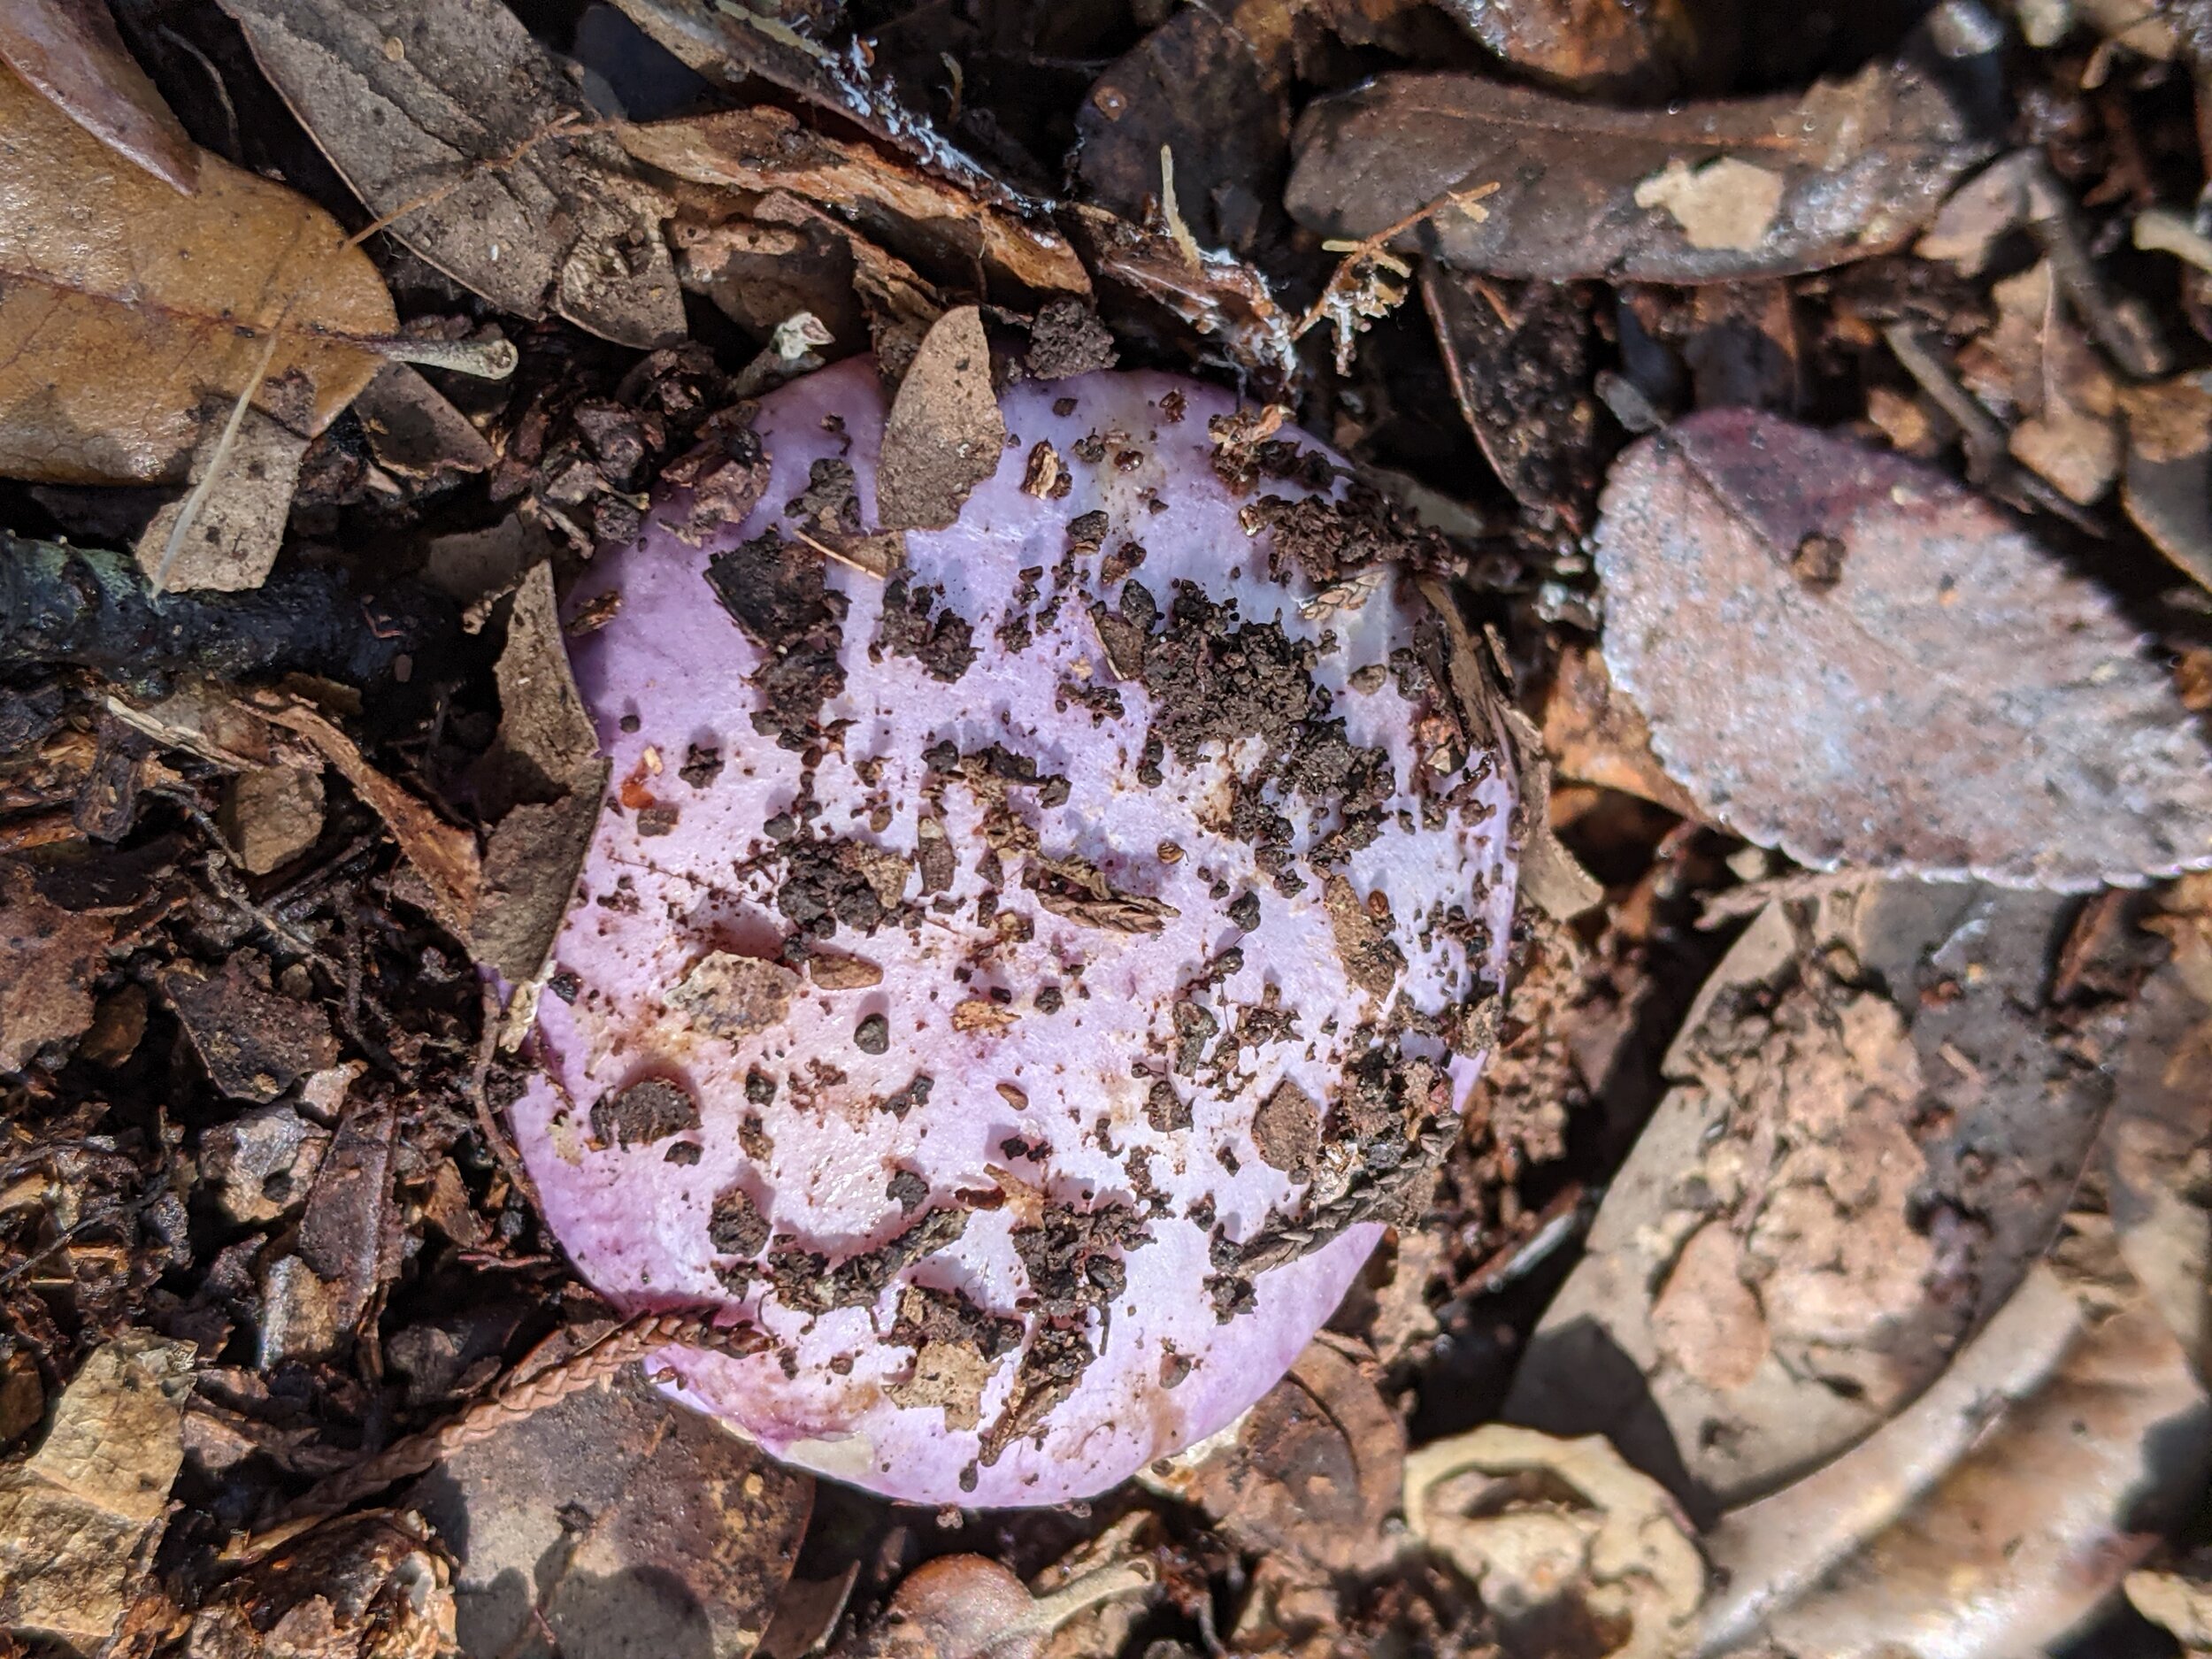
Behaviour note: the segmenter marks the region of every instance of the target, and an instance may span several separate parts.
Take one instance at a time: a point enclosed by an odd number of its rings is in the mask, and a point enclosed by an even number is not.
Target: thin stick
[[[398,1481],[426,1472],[463,1448],[486,1440],[510,1425],[609,1378],[631,1363],[664,1346],[681,1344],[713,1347],[733,1352],[753,1352],[762,1340],[750,1327],[714,1327],[704,1315],[689,1312],[641,1315],[614,1328],[572,1356],[534,1370],[527,1358],[488,1394],[436,1428],[403,1439],[365,1460],[320,1482],[285,1510],[283,1536],[288,1537]],[[257,1553],[273,1535],[263,1535],[248,1547]]]

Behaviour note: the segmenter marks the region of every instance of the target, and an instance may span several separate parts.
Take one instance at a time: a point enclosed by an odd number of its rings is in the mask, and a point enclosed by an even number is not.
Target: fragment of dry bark
[[[995,284],[1010,285],[1013,295],[1088,295],[1090,279],[1064,237],[1048,222],[1033,224],[1010,211],[979,203],[969,193],[864,146],[804,130],[790,113],[770,105],[619,128],[615,135],[631,157],[693,183],[762,193],[783,190],[851,218],[860,229],[895,247],[917,242],[981,267]]]
[[[1504,182],[1483,217],[1447,210],[1405,234],[1400,245],[1467,270],[1557,281],[1592,277],[1690,283],[1819,269],[1898,247],[1932,216],[1954,180],[1986,152],[1941,88],[1909,68],[1872,64],[1847,82],[1823,82],[1806,94],[1650,111],[1617,111],[1466,75],[1399,73],[1309,106],[1298,122],[1286,204],[1299,222],[1332,237],[1367,236],[1425,203],[1489,179]]]
[[[336,0],[226,0],[263,70],[333,164],[376,215],[393,216],[392,233],[446,273],[509,312],[534,319],[551,311],[623,345],[651,347],[686,333],[680,295],[659,223],[665,207],[611,137],[598,130],[581,93],[509,9],[495,0],[411,0],[373,12]]]

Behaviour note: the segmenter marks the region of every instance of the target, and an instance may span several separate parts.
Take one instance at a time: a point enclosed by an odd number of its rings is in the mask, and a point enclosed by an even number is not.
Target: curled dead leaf
[[[1703,1595],[1704,1565],[1671,1497],[1655,1480],[1630,1467],[1602,1436],[1561,1440],[1532,1430],[1495,1424],[1420,1448],[1405,1460],[1403,1505],[1409,1529],[1478,1586],[1510,1651],[1534,1652],[1563,1620],[1616,1632],[1606,1652],[1615,1659],[1662,1659],[1678,1651]]]

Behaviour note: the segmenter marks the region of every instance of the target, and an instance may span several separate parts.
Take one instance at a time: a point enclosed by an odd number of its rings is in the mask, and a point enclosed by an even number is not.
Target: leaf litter
[[[296,61],[314,12],[240,11],[259,61],[208,5],[134,8],[22,117],[78,148],[31,219],[96,175],[188,211],[127,127],[173,103],[194,134],[201,196],[245,155],[343,220],[237,237],[234,314],[274,320],[118,392],[52,450],[108,469],[1,490],[0,907],[29,972],[0,994],[0,1426],[15,1481],[121,1341],[174,1340],[181,1458],[165,1517],[101,1562],[70,1617],[115,1653],[612,1651],[649,1629],[689,1651],[1084,1655],[1650,1652],[1757,1639],[1783,1652],[2020,1649],[2131,1601],[2189,1639],[2201,1563],[2154,1540],[2201,1496],[2206,979],[2200,841],[2204,734],[2202,283],[2160,219],[2201,178],[2177,35],[2103,7],[2025,8],[2001,65],[1947,6],[1938,65],[1869,16],[1825,58],[1787,29],[1747,42],[1735,11],[1253,0],[1232,8],[926,10],[635,0],[591,23],[415,1],[337,19],[325,80]],[[580,569],[658,513],[701,541],[754,510],[771,472],[743,400],[872,345],[931,516],[955,515],[1007,442],[992,393],[1110,365],[1195,366],[1278,408],[1225,434],[1253,525],[1301,457],[1276,442],[1297,419],[1433,522],[1424,580],[1460,582],[1439,652],[1376,671],[1479,685],[1523,752],[1530,895],[1467,1132],[1292,1376],[1224,1435],[1081,1512],[917,1514],[795,1477],[666,1403],[631,1366],[673,1330],[623,1327],[564,1264],[508,1139],[534,1001],[580,994],[544,962],[608,779],[564,660],[623,600],[562,611]],[[708,960],[790,999],[885,995],[875,946],[771,964],[741,926]],[[884,582],[902,555],[826,489],[795,526],[840,580]],[[1886,108],[1898,144],[1770,149],[1730,123]],[[300,234],[392,306],[370,325],[314,323]],[[476,202],[518,203],[528,283],[463,265]],[[54,359],[59,399],[144,355],[159,307],[119,319],[128,347]],[[1029,471],[1044,492],[1174,430],[1108,432]],[[705,731],[664,769],[709,792],[746,745]],[[1995,165],[1975,76],[2039,113]],[[1469,144],[1527,99],[1538,135],[1496,167]],[[443,366],[509,335],[515,380],[473,386]],[[215,479],[187,511],[88,480]],[[951,1018],[979,1032],[1037,1018],[967,986]],[[1358,574],[1304,619],[1353,630],[1374,589]],[[1066,879],[1109,904],[1127,883],[1092,849]],[[1729,419],[1769,444],[1723,465],[1699,446]],[[286,119],[288,99],[362,197],[351,203]],[[1974,557],[1931,578],[1924,518]],[[1844,168],[1830,218],[1807,205],[1816,159]],[[423,118],[365,132],[370,87]],[[232,585],[152,595],[132,546],[175,580]],[[1142,529],[1108,566],[1143,582]],[[1450,92],[1415,119],[1409,74]],[[1790,516],[1842,500],[1844,530]]]

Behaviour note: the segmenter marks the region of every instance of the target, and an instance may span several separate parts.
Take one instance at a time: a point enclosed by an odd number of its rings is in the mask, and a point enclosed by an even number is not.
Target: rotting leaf
[[[894,246],[915,242],[981,265],[995,280],[1043,294],[1088,295],[1090,279],[1064,237],[1051,227],[1033,225],[1010,211],[979,203],[969,193],[864,146],[807,130],[787,111],[764,105],[618,129],[619,142],[637,160],[692,182],[764,193],[782,189],[853,218],[860,227]],[[923,250],[909,245],[901,250],[916,258]]]
[[[264,1103],[273,1102],[302,1076],[332,1066],[340,1048],[319,1007],[280,994],[271,987],[267,963],[254,952],[239,951],[226,958],[220,969],[209,975],[180,963],[163,972],[159,984],[215,1086],[226,1096]]]
[[[105,0],[12,0],[0,11],[0,60],[101,142],[188,196],[196,190],[200,153],[167,104],[124,44]]]
[[[1541,1633],[1590,1622],[1617,1633],[1603,1650],[1615,1659],[1658,1659],[1679,1652],[1703,1594],[1704,1565],[1672,1501],[1655,1481],[1629,1466],[1602,1436],[1560,1440],[1530,1429],[1495,1423],[1416,1450],[1405,1461],[1403,1509],[1412,1533],[1476,1585],[1513,1648],[1550,1651]]]
[[[1316,102],[1300,118],[1286,204],[1298,221],[1334,238],[1366,237],[1455,191],[1495,179],[1502,183],[1479,214],[1448,205],[1399,238],[1401,250],[1425,250],[1461,269],[1552,280],[1596,277],[1690,284],[1818,269],[1897,248],[1932,216],[1958,174],[1985,153],[1943,90],[1913,69],[1873,64],[1847,82],[1823,82],[1806,94],[1646,111],[1612,110],[1467,75],[1405,73],[1384,75],[1356,91]],[[1775,180],[1773,208],[1752,236],[1750,170]],[[1724,164],[1728,222],[1708,225],[1705,197],[1717,188],[1704,169]]]
[[[1702,1510],[1749,1501],[1857,1441],[1939,1374],[1973,1325],[1993,1313],[2046,1244],[2082,1171],[2109,1083],[2052,1038],[2037,1010],[2051,975],[2048,950],[2067,904],[2055,895],[1899,879],[1829,892],[1794,925],[1783,905],[1767,906],[1706,980],[1663,1065],[1672,1083],[1613,1183],[1578,1263],[1532,1336],[1505,1408],[1510,1418],[1564,1434],[1601,1428],[1641,1467],[1669,1474],[1686,1502]]]
[[[45,1632],[90,1653],[112,1636],[126,1610],[140,1556],[165,1513],[170,1486],[183,1463],[182,1403],[191,1386],[192,1348],[132,1329],[95,1350],[64,1391],[43,1441],[27,1460],[0,1469],[0,1628]]]
[[[462,937],[469,937],[484,890],[485,877],[473,835],[439,818],[429,808],[370,764],[352,741],[317,709],[297,697],[273,692],[254,694],[244,700],[249,709],[299,734],[328,762],[384,821],[411,865],[422,878],[438,918]]]
[[[1248,252],[1274,206],[1288,152],[1289,119],[1284,91],[1249,38],[1207,6],[1182,8],[1104,71],[1074,114],[1078,138],[1073,164],[1087,197],[1135,222],[1146,219],[1148,206],[1164,202],[1163,148],[1172,155],[1177,206],[1190,234],[1201,244]]]
[[[194,1616],[183,1653],[188,1659],[432,1659],[457,1652],[451,1571],[445,1555],[413,1513],[380,1511],[342,1519],[313,1530],[223,1584]]]
[[[442,1535],[468,1544],[455,1584],[461,1626],[477,1653],[600,1655],[641,1652],[744,1655],[767,1624],[807,1528],[814,1485],[707,1418],[672,1403],[631,1370],[603,1389],[578,1392],[456,1452],[415,1488],[411,1499]]]
[[[104,966],[116,926],[111,918],[63,910],[39,892],[30,869],[12,860],[0,863],[0,958],[7,966],[0,979],[0,1074],[20,1071],[43,1044],[79,1037],[90,1023],[96,1008],[92,983]]]
[[[666,206],[607,134],[594,130],[591,108],[556,60],[500,0],[406,0],[371,11],[340,0],[223,0],[262,69],[332,163],[376,215],[393,217],[392,234],[454,279],[511,313],[534,319],[552,310],[584,328],[622,344],[649,348],[685,334],[680,293],[659,224]]]
[[[220,428],[239,393],[255,380],[257,405],[307,392],[303,432],[319,433],[383,365],[371,346],[393,332],[396,312],[373,266],[321,209],[287,188],[204,153],[197,193],[188,198],[140,168],[118,166],[105,146],[11,73],[0,73],[0,172],[8,180],[0,223],[0,473],[52,483],[148,483],[180,480],[204,429]]]
[[[978,308],[970,305],[948,311],[930,328],[899,387],[885,426],[877,477],[877,512],[882,529],[942,529],[953,525],[974,486],[995,474],[1005,453],[1007,430],[991,383],[989,350]]]
[[[2212,749],[2112,601],[2062,565],[1983,499],[1919,465],[1746,410],[1701,413],[1626,451],[1608,481],[1596,541],[1608,609],[1603,652],[1615,683],[1648,718],[1659,758],[1709,815],[1738,833],[1821,870],[1847,864],[1893,873],[2077,891],[2212,866]],[[1798,571],[1802,549],[1841,548],[1833,581],[1809,582]]]
[[[1264,278],[1250,265],[1229,254],[1203,250],[1194,266],[1173,238],[1162,232],[1145,228],[1103,210],[1078,203],[1066,209],[1065,219],[1087,265],[1107,288],[1118,287],[1165,311],[1198,336],[1199,356],[1223,355],[1257,381],[1255,390],[1264,396],[1296,379],[1295,318],[1286,315],[1275,300]]]
[[[1424,261],[1420,289],[1463,414],[1493,469],[1515,497],[1532,510],[1556,509],[1572,526],[1586,524],[1597,488],[1596,413],[1589,391],[1590,308],[1581,291],[1541,284],[1517,287]]]

